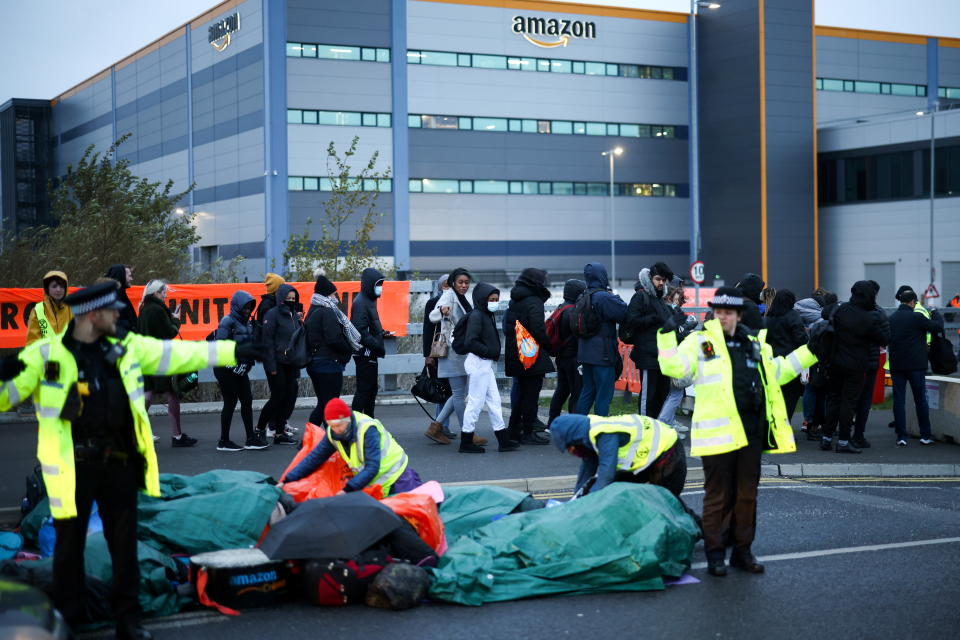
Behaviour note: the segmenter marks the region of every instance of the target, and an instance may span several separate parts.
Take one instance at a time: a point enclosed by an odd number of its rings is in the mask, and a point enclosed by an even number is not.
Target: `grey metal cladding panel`
[[[615,180],[621,182],[688,183],[687,141],[606,137],[471,132],[410,129],[410,177],[475,179],[570,181],[609,181],[608,160],[599,154],[616,146],[624,147],[624,154],[616,159]]]
[[[864,94],[837,92],[817,91],[817,115],[818,123],[823,124],[839,120],[854,119],[872,116],[926,108],[927,101],[926,97],[910,97]]]
[[[109,76],[101,80],[73,95],[58,101],[52,109],[53,129],[54,134],[60,134],[89,121],[112,109],[112,99],[111,80]]]
[[[288,195],[289,199],[289,229],[291,234],[302,233],[304,229],[307,217],[312,220],[311,229],[311,239],[319,239],[325,217],[323,209],[324,204],[330,197],[330,193],[318,192],[291,191]],[[370,237],[374,240],[392,239],[393,210],[393,193],[381,193],[377,198],[375,210],[383,214]],[[358,228],[358,220],[351,219],[347,221],[342,229],[342,237],[353,238]]]
[[[939,65],[939,85],[949,87],[960,87],[960,48],[947,47],[941,46],[938,47]]]
[[[353,61],[339,61],[287,58],[288,90],[287,104],[291,108],[387,112],[392,111],[390,64]]]
[[[817,36],[817,75],[821,77],[920,84],[926,84],[926,46],[902,43],[871,41],[847,38],[836,38]]]
[[[332,44],[347,44],[378,47],[390,47],[391,38],[390,0],[351,0],[349,1],[287,0],[287,41]]]

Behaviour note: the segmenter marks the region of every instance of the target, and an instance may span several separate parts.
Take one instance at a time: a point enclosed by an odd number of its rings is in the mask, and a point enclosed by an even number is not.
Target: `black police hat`
[[[75,316],[101,309],[110,309],[121,310],[127,305],[120,300],[118,294],[119,284],[115,282],[106,282],[84,288],[70,294],[64,298],[64,302]]]

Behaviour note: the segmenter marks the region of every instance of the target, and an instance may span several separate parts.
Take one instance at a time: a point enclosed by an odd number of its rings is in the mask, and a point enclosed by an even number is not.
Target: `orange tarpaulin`
[[[263,283],[232,283],[228,284],[171,284],[167,299],[168,306],[173,309],[181,305],[181,338],[189,340],[203,340],[229,312],[230,297],[238,290],[245,290],[257,298],[266,293]],[[28,318],[33,305],[43,298],[42,288],[0,288],[0,348],[18,348],[24,345]],[[406,336],[409,313],[409,295],[410,283],[406,281],[386,281],[377,307],[384,330],[392,331],[398,336]],[[345,312],[348,316],[352,302],[360,290],[360,281],[335,282]],[[310,282],[291,283],[298,291],[306,312],[315,283]],[[134,307],[139,307],[143,286],[128,288],[127,293]]]
[[[330,497],[337,494],[354,475],[338,453],[334,453],[323,465],[313,473],[300,480],[284,484],[283,488],[297,503],[316,498]],[[325,436],[325,429],[308,421],[305,426],[303,444],[281,476],[281,480],[304,459]],[[364,492],[377,499],[383,499],[383,493],[380,485],[364,488]]]

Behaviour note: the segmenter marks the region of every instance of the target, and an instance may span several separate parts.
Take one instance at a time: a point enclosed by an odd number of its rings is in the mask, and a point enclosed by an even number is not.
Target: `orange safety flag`
[[[519,359],[524,369],[529,369],[536,362],[539,352],[539,345],[533,337],[517,319],[515,326],[515,332],[517,348]]]
[[[354,475],[345,462],[338,453],[334,453],[323,465],[313,473],[300,480],[284,484],[283,490],[299,503],[310,499],[335,496]],[[325,429],[308,421],[304,431],[303,445],[284,472],[281,479],[301,462],[325,436]],[[380,484],[365,487],[363,491],[377,499],[383,499],[383,492]]]
[[[166,302],[172,312],[180,304],[181,312],[180,337],[187,340],[202,340],[219,325],[220,320],[229,313],[230,298],[237,290],[243,290],[258,298],[267,292],[263,283],[230,283],[226,284],[170,284]],[[19,348],[25,344],[29,314],[34,305],[43,299],[43,288],[0,288],[0,348]],[[409,281],[385,281],[377,306],[383,328],[399,336],[406,336],[409,319]],[[344,312],[349,316],[352,302],[360,292],[360,281],[335,282]],[[314,282],[293,282],[288,284],[296,288],[306,314],[313,292]],[[143,286],[127,288],[127,294],[135,309],[139,309]],[[71,293],[78,288],[71,287]]]

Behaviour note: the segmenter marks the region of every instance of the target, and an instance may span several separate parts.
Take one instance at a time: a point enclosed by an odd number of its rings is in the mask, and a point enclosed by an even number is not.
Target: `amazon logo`
[[[576,20],[558,19],[527,16],[515,16],[513,19],[512,32],[521,35],[530,43],[543,48],[566,47],[571,39],[596,39],[596,23]],[[539,38],[544,36],[554,39],[550,40]]]
[[[208,41],[215,50],[220,51],[224,50],[231,44],[231,34],[240,30],[240,17],[239,12],[219,20],[208,28]]]

